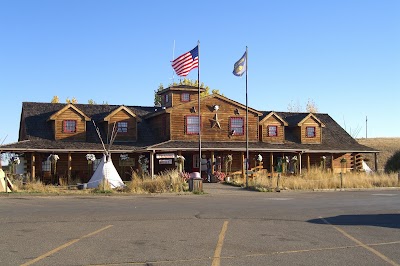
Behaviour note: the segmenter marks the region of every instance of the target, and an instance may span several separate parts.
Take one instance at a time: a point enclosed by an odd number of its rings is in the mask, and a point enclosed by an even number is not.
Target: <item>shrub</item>
[[[398,172],[400,171],[400,151],[398,151],[392,155],[388,160],[386,164],[384,169],[385,171],[385,173],[389,173]]]

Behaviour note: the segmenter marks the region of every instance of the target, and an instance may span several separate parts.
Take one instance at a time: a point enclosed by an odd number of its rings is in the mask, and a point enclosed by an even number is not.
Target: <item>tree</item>
[[[316,113],[318,112],[318,108],[313,100],[309,98],[307,104],[306,103],[306,108],[307,112],[312,113]]]
[[[88,102],[88,104],[93,105],[97,103],[93,100],[93,99],[89,99]]]
[[[51,99],[51,103],[59,103],[59,97],[57,96],[53,96],[52,101]]]
[[[68,98],[66,98],[66,103],[77,104],[78,102],[76,98],[74,96],[71,100]]]
[[[299,102],[298,100],[295,104],[292,99],[291,101],[288,105],[287,110],[290,112],[300,112],[302,111],[302,107]]]
[[[160,84],[157,90],[154,91],[154,105],[157,106],[161,106],[161,100],[162,100],[160,95],[157,94],[158,92],[163,90],[164,89],[163,84],[160,83]]]
[[[303,112],[304,110],[302,106],[298,100],[295,104],[292,99],[290,103],[289,103],[287,108],[289,112]],[[306,104],[306,106],[305,111],[311,113],[316,113],[318,112],[318,108],[313,100],[309,98]]]

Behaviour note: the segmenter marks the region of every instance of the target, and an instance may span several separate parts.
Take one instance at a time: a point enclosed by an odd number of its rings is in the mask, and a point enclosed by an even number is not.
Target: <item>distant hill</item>
[[[378,166],[379,170],[383,170],[388,160],[395,152],[400,151],[400,138],[362,138],[360,139],[356,139],[360,144],[379,150],[380,152],[378,155]],[[363,154],[363,156],[366,160],[366,163],[374,170],[374,154]]]

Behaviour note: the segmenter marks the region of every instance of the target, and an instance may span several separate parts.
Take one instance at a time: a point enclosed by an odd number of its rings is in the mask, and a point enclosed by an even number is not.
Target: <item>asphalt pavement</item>
[[[0,195],[0,265],[215,265],[400,265],[400,190],[380,190],[305,192],[284,191],[280,193],[262,193],[225,185],[203,183],[205,194],[173,194],[94,196],[77,195],[73,196]]]

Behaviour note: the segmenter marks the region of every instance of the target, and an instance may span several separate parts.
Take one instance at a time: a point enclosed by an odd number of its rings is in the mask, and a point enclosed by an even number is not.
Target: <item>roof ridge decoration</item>
[[[50,117],[48,120],[56,120],[59,115],[68,109],[72,109],[81,115],[85,120],[85,121],[89,121],[92,119],[89,117],[82,111],[77,107],[74,104],[68,103],[61,109],[52,115]]]
[[[267,115],[261,120],[260,119],[260,123],[264,122],[265,121],[272,116],[274,116],[283,123],[284,126],[288,126],[288,123],[282,118],[274,111],[272,111]]]
[[[127,113],[133,117],[134,117],[140,122],[143,120],[138,116],[129,108],[124,105],[122,105],[120,106],[114,110],[108,115],[104,118],[104,121],[110,121],[111,117],[115,115],[117,113],[122,110],[126,111]]]
[[[309,113],[306,117],[301,120],[301,121],[296,125],[301,126],[307,119],[312,118],[316,121],[322,126],[320,127],[325,127],[325,124],[312,113]]]

